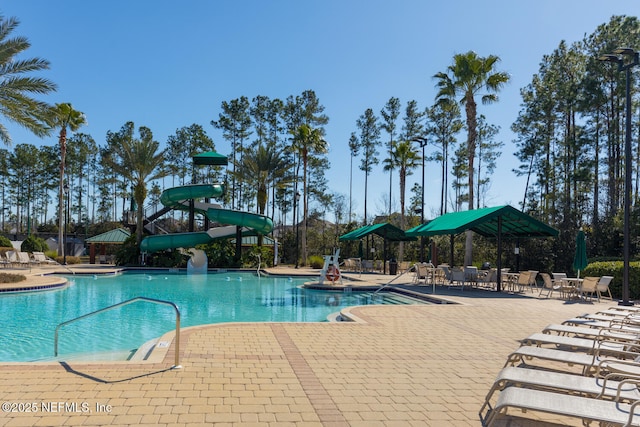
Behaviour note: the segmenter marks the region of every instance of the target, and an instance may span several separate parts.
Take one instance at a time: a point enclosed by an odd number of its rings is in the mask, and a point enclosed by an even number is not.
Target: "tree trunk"
[[[474,210],[474,162],[476,147],[477,130],[476,109],[476,104],[472,95],[467,97],[467,100],[465,106],[467,118],[468,134],[467,145],[468,153],[468,183],[469,187],[468,202],[468,210]],[[472,265],[473,259],[473,232],[469,230],[466,233],[464,266]]]

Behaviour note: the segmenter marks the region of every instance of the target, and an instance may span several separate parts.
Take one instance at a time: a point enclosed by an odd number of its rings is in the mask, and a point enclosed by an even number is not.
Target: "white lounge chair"
[[[511,386],[504,389],[500,394],[493,410],[482,420],[484,425],[488,427],[493,425],[495,421],[507,414],[509,409],[519,409],[523,411],[535,411],[547,413],[585,420],[606,423],[620,424],[625,426],[638,425],[640,421],[640,415],[635,414],[640,401],[636,401],[632,404],[621,403],[616,401],[584,397],[539,390],[515,387]]]
[[[607,335],[605,330],[601,330],[599,335],[592,338],[582,338],[572,337],[542,333],[535,333],[522,340],[523,345],[536,346],[550,345],[554,348],[575,351],[579,351],[596,354],[617,357],[628,358],[632,359],[639,356],[638,349],[640,342],[636,336],[624,341],[623,336],[618,336],[616,340],[611,336]]]
[[[557,324],[550,324],[545,327],[542,332],[548,334],[554,333],[558,335],[570,336],[588,338],[592,338],[601,335],[603,330],[604,332],[614,339],[618,337],[625,339],[640,339],[640,327],[631,326],[625,327],[617,327],[614,325],[602,327],[588,327]]]
[[[39,262],[40,264],[55,265],[59,265],[59,263],[49,258],[42,252],[33,252],[33,256],[35,260]]]
[[[564,373],[553,372],[544,370],[512,367],[507,367],[500,371],[486,397],[483,405],[480,410],[480,417],[485,412],[485,408],[492,410],[491,401],[495,392],[510,386],[524,387],[547,390],[563,391],[590,397],[600,398],[605,396],[610,397],[615,397],[619,400],[632,402],[640,399],[640,392],[635,384],[624,384],[611,378],[617,377],[617,374],[612,374],[602,378],[589,377]],[[640,380],[637,376],[634,380]]]

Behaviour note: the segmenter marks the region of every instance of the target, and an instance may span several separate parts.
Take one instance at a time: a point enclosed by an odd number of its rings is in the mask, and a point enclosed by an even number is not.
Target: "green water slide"
[[[162,204],[173,209],[188,211],[190,207],[189,200],[194,200],[193,207],[195,212],[206,216],[211,221],[230,225],[208,229],[207,231],[148,236],[141,241],[141,251],[149,253],[172,248],[190,248],[200,244],[204,244],[216,239],[236,236],[236,226],[251,229],[263,234],[269,233],[273,227],[272,219],[262,215],[247,212],[223,209],[220,205],[200,202],[196,200],[211,197],[219,197],[224,193],[224,186],[220,184],[194,184],[167,189],[163,192],[160,199]]]

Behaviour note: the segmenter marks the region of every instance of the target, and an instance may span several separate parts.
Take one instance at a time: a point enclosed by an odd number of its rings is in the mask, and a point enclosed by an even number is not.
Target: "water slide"
[[[232,237],[236,237],[236,226],[242,227],[247,230],[251,229],[263,234],[269,233],[273,227],[273,223],[271,219],[265,216],[253,213],[226,209],[217,204],[199,202],[198,199],[222,196],[225,187],[221,184],[193,184],[168,189],[163,192],[160,199],[162,204],[173,209],[189,211],[190,207],[190,200],[194,200],[193,207],[195,212],[206,216],[210,221],[229,225],[210,229],[206,231],[149,236],[144,238],[141,243],[141,251],[150,253],[162,250],[176,248],[192,248],[199,244],[205,244],[217,239]]]

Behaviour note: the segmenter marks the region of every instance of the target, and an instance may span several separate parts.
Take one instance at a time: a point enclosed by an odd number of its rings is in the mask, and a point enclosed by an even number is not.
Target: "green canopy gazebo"
[[[387,259],[387,241],[414,241],[418,239],[415,237],[406,235],[403,230],[389,223],[379,223],[377,224],[367,225],[340,236],[338,241],[358,240],[362,239],[372,234],[377,235],[384,239],[384,258]],[[386,264],[384,268],[386,269]]]
[[[497,290],[501,291],[501,267],[502,241],[504,237],[515,238],[556,237],[559,231],[509,205],[499,206],[445,214],[425,224],[420,225],[406,231],[407,236],[424,236],[451,235],[451,261],[453,265],[453,240],[454,236],[469,230],[486,237],[495,237],[497,241]]]
[[[121,228],[117,228],[95,236],[86,239],[84,242],[90,244],[90,263],[95,265],[96,245],[100,245],[100,255],[106,255],[106,245],[121,245],[129,238],[131,234],[127,229]]]

